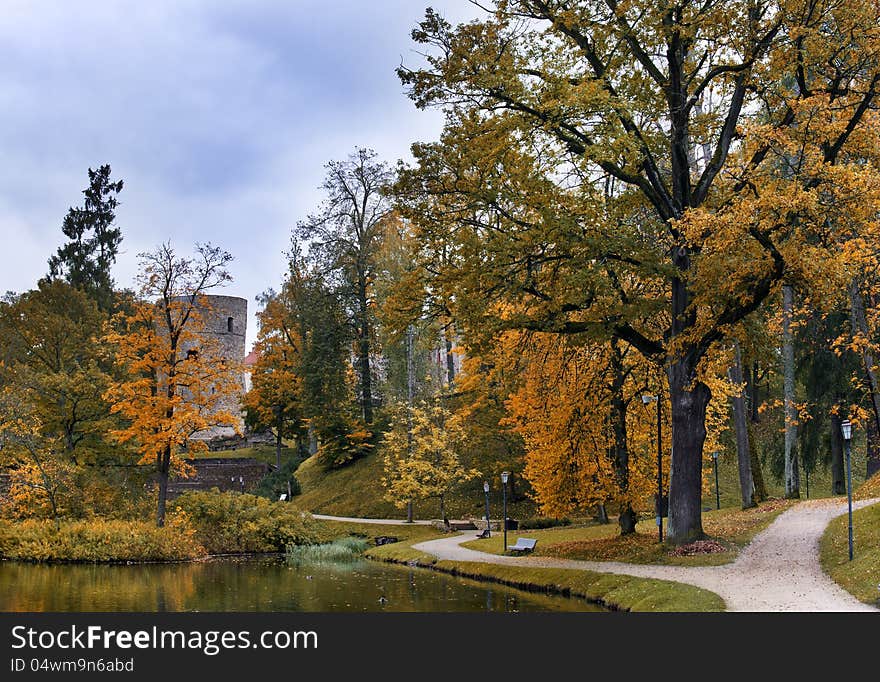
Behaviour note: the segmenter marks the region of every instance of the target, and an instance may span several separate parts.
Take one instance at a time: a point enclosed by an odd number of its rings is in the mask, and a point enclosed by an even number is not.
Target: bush
[[[570,525],[571,521],[567,518],[536,517],[522,520],[519,523],[519,529],[523,530],[532,529],[542,529]]]
[[[284,552],[289,545],[321,543],[326,537],[326,532],[321,524],[288,502],[273,502],[255,495],[230,492],[220,492],[215,488],[210,491],[188,492],[174,500],[175,515],[183,515],[196,531],[196,539],[211,553]]]
[[[302,460],[299,459],[288,459],[279,470],[272,471],[263,477],[254,491],[254,494],[275,501],[279,500],[280,494],[288,494],[288,481],[290,484],[290,491],[293,496],[299,495],[301,491],[300,485],[294,474]]]
[[[107,520],[97,519],[78,521],[61,521],[57,527],[53,521],[32,519],[19,522],[0,521],[0,556],[7,559],[38,561],[105,562],[172,561],[193,559],[206,555],[205,548],[195,539],[195,531],[181,518],[160,529],[152,523],[141,521]]]

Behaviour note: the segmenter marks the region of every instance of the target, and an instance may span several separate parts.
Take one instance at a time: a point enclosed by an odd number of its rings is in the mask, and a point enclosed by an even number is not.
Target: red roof
[[[248,367],[253,366],[257,361],[259,356],[256,350],[252,350],[244,359],[244,365]]]

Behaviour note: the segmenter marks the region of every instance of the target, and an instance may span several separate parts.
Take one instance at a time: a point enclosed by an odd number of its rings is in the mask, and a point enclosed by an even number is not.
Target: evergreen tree
[[[75,287],[83,290],[96,300],[102,310],[110,310],[113,300],[113,281],[110,271],[115,261],[122,238],[121,230],[114,225],[118,201],[117,196],[123,187],[123,180],[114,182],[110,181],[111,167],[107,163],[96,170],[88,169],[90,185],[83,193],[86,197],[83,206],[70,208],[62,223],[62,231],[70,241],[58,248],[57,253],[49,259],[49,279],[62,278]]]

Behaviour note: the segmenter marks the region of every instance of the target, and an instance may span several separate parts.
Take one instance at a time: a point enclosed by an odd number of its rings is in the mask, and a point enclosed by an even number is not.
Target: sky
[[[132,287],[139,254],[169,240],[180,254],[190,254],[195,242],[209,242],[232,253],[232,283],[217,293],[249,299],[248,348],[256,335],[256,295],[281,283],[292,226],[319,207],[326,162],[345,159],[357,147],[373,148],[388,163],[408,158],[412,141],[437,139],[442,125],[441,112],[416,110],[394,72],[397,65],[418,66],[422,61],[410,34],[429,4],[454,24],[483,14],[467,0],[118,0],[4,0],[4,19],[0,26],[0,292],[30,290],[47,271],[47,260],[65,240],[60,227],[68,208],[81,205],[89,169],[110,163],[114,180],[124,180],[116,222],[124,236],[113,275],[118,287]]]

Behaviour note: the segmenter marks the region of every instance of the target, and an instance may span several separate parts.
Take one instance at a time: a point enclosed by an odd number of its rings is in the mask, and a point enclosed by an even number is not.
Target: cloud
[[[5,160],[0,172],[0,241],[6,246],[0,278],[0,291],[29,289],[46,270],[46,260],[63,241],[59,225],[69,206],[80,204],[89,168],[110,162],[114,177],[126,181],[117,216],[125,241],[113,275],[119,285],[130,286],[137,266],[137,254],[171,238],[182,253],[197,241],[210,241],[232,252],[235,281],[225,293],[247,297],[251,311],[248,340],[254,339],[254,296],[281,281],[290,228],[318,205],[326,161],[344,158],[357,146],[373,147],[389,163],[406,156],[413,140],[436,138],[442,121],[438,112],[418,112],[405,96],[393,70],[402,62],[418,63],[409,34],[425,10],[413,0],[295,0],[104,2],[25,0],[5,3],[0,35],[0,145]],[[432,2],[434,7],[456,21],[480,14],[465,0]]]

